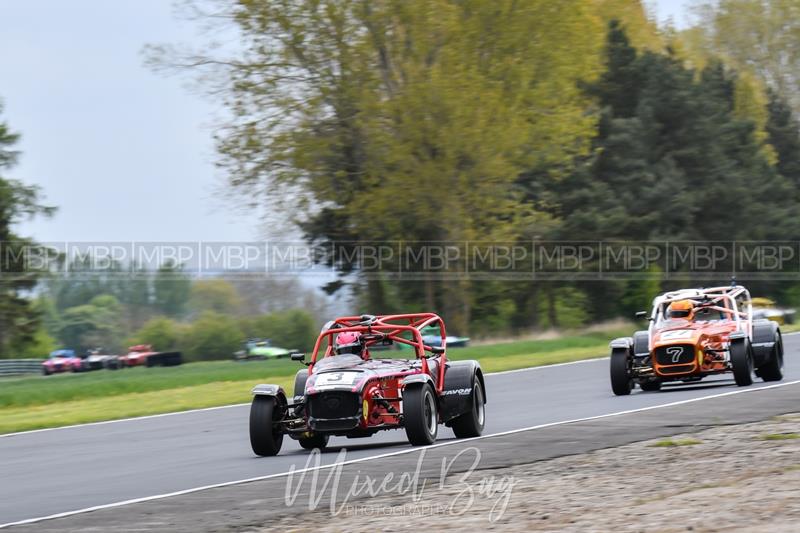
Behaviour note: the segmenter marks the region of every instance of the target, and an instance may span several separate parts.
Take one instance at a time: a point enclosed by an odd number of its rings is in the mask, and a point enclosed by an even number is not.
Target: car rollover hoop
[[[293,354],[292,358],[308,367],[297,372],[292,397],[277,385],[261,384],[254,388],[250,416],[250,437],[252,450],[258,455],[269,456],[279,453],[285,436],[298,441],[301,447],[308,450],[325,448],[331,435],[352,438],[367,437],[383,430],[403,428],[411,445],[428,445],[436,441],[440,424],[450,426],[458,439],[480,436],[485,426],[486,387],[483,373],[478,362],[473,360],[449,361],[446,354],[446,332],[443,320],[433,312],[378,316],[368,315],[341,317],[329,322],[322,328],[308,362],[303,354]],[[414,350],[414,359],[370,358],[369,347],[387,347],[405,344]],[[334,338],[341,333],[357,333],[363,344],[362,354],[334,352]],[[439,328],[442,346],[427,346],[422,337],[422,329]]]

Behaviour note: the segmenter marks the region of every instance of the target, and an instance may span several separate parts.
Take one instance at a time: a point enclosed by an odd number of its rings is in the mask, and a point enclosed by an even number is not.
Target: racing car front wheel
[[[610,358],[610,375],[612,390],[615,395],[629,395],[633,387],[633,381],[630,376],[629,365],[628,351],[624,349],[613,349]]]
[[[452,423],[451,427],[454,433],[457,438],[468,438],[480,436],[484,428],[485,422],[485,398],[481,386],[480,379],[474,375],[472,390],[472,405],[470,410],[456,418]]]
[[[413,445],[428,445],[433,443],[436,439],[438,431],[438,413],[436,400],[432,387],[426,383],[421,386],[415,386],[407,388],[403,391],[403,410],[405,429],[409,442]]]
[[[276,424],[281,418],[281,411],[276,398],[269,396],[255,396],[252,401],[250,413],[250,425],[249,429],[251,445],[253,452],[260,456],[272,456],[277,455],[281,448],[284,434]]]
[[[730,343],[730,359],[735,381],[738,386],[750,386],[753,382],[753,360],[749,343],[746,338],[734,341]]]

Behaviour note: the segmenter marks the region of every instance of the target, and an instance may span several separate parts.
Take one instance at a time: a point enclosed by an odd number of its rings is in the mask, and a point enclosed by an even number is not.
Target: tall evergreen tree
[[[12,355],[8,352],[11,346],[17,349],[34,340],[35,335],[40,326],[38,314],[32,306],[29,296],[37,281],[37,274],[27,270],[23,248],[34,243],[28,239],[21,238],[13,230],[13,226],[20,220],[40,214],[49,214],[53,210],[39,203],[39,190],[35,187],[25,185],[15,180],[4,179],[0,174],[0,357]],[[12,168],[17,162],[19,153],[13,149],[20,136],[10,130],[5,122],[0,122],[0,172]]]

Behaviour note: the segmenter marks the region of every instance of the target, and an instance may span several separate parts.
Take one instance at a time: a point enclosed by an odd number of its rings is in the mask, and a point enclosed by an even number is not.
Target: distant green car
[[[422,339],[424,344],[433,347],[439,347],[442,343],[442,339],[438,327],[426,327],[421,330]],[[446,338],[446,348],[456,348],[465,347],[468,345],[470,338],[453,336],[448,335]],[[399,344],[399,349],[411,349],[411,346],[403,344]]]
[[[288,357],[292,352],[292,350],[274,346],[269,339],[249,339],[243,343],[245,348],[233,354],[236,361],[276,359],[283,357]]]

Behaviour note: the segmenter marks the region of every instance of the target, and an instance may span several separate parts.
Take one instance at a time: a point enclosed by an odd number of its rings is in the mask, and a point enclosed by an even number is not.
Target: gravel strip
[[[359,501],[332,517],[329,509],[286,517],[254,531],[305,531],[324,532],[347,531],[476,531],[590,531],[695,532],[742,531],[796,532],[800,527],[800,414],[791,414],[756,423],[726,426],[507,468],[474,471],[463,484],[459,474],[446,480],[443,488],[427,487],[418,503],[408,495],[379,496]],[[508,498],[504,513],[501,504]]]

